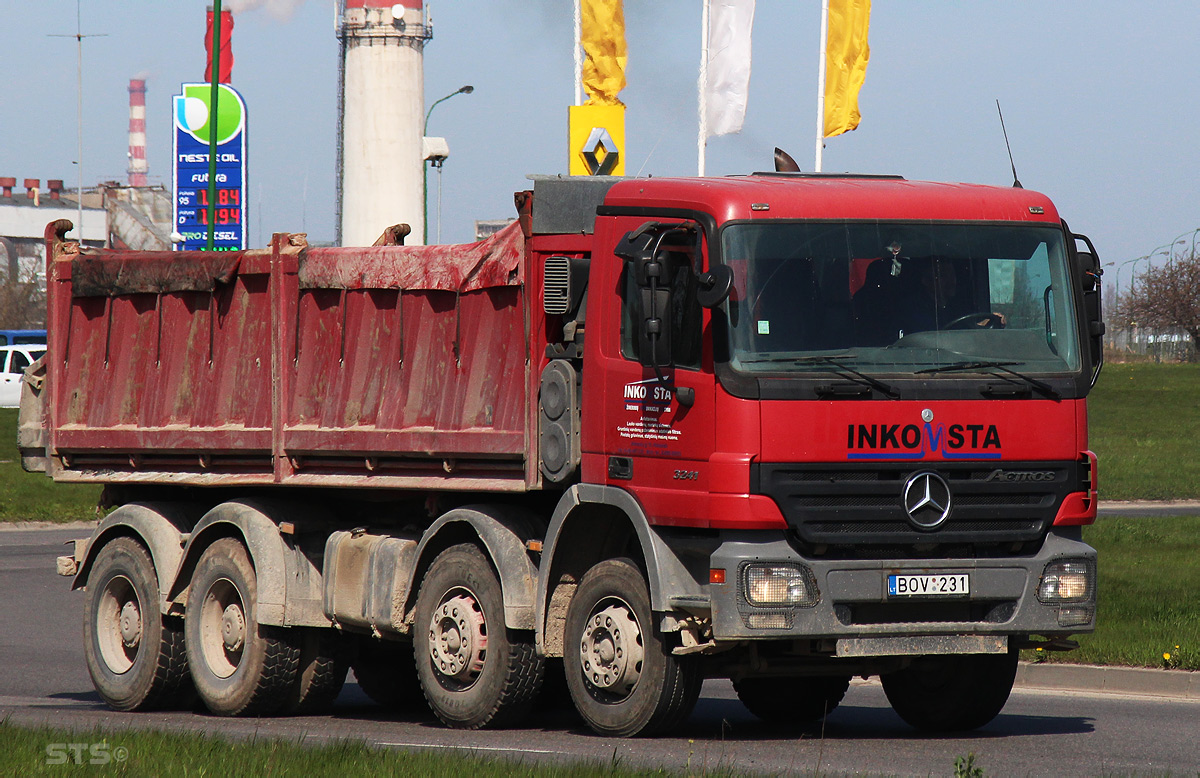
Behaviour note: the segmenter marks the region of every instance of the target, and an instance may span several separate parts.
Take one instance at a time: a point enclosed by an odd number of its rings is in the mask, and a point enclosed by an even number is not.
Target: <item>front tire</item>
[[[1017,650],[1011,648],[1007,654],[936,656],[918,657],[908,668],[881,676],[884,691],[895,712],[907,723],[919,730],[933,732],[969,731],[984,726],[996,717],[1005,705],[1015,680],[1018,658]]]
[[[819,721],[833,711],[841,702],[848,688],[850,676],[813,676],[809,677],[757,677],[734,680],[733,686],[740,700],[752,714],[768,723],[802,725]]]
[[[255,571],[245,546],[236,538],[223,538],[214,542],[201,556],[191,582],[185,615],[185,639],[192,676],[199,696],[211,712],[222,716],[266,715],[276,712],[288,702],[292,687],[296,683],[300,653],[293,630],[262,625],[257,623],[257,585]]]
[[[118,711],[152,710],[190,699],[190,680],[185,652],[182,625],[178,619],[162,616],[159,607],[159,584],[151,557],[143,545],[131,537],[119,537],[106,544],[96,556],[87,581],[88,595],[84,626],[86,663],[95,688],[108,705]]]
[[[443,551],[432,563],[419,589],[414,628],[414,659],[422,691],[434,714],[449,727],[464,729],[511,726],[527,715],[541,686],[543,668],[530,636],[505,628],[503,595],[499,581],[487,557],[474,544],[460,544]]]
[[[564,661],[567,683],[576,708],[590,727],[600,735],[626,737],[659,733],[681,724],[690,714],[699,695],[702,678],[696,658],[674,656],[654,624],[646,581],[640,570],[628,559],[606,560],[592,567],[583,577],[569,605],[565,624]]]

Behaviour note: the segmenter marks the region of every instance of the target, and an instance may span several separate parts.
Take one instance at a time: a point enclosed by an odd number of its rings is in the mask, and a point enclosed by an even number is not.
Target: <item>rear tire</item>
[[[416,675],[411,644],[390,642],[366,636],[360,636],[357,654],[352,664],[355,677],[361,690],[376,703],[386,708],[396,710],[409,708],[417,704],[423,699]]]
[[[328,712],[341,691],[348,672],[347,653],[343,636],[334,629],[320,628],[297,628],[300,636],[300,649],[297,676],[288,699],[281,711],[288,715],[314,715]]]
[[[881,676],[884,691],[895,712],[907,723],[919,730],[933,732],[968,731],[984,726],[996,717],[1005,705],[1015,680],[1018,658],[1017,650],[1011,648],[1007,654],[994,655],[919,656],[908,668]]]
[[[296,683],[300,651],[294,630],[258,624],[256,574],[245,546],[235,538],[223,538],[214,542],[201,556],[191,581],[185,616],[185,640],[192,677],[200,698],[213,714],[228,716],[270,715],[288,703],[292,686]]]
[[[149,553],[141,543],[131,537],[118,537],[105,545],[96,556],[87,581],[88,596],[84,625],[86,663],[95,688],[108,705],[117,711],[142,711],[190,704],[191,688],[181,620],[160,615],[158,579]]]
[[[452,728],[469,729],[515,725],[527,715],[542,683],[542,663],[535,650],[531,634],[505,629],[502,588],[488,559],[474,544],[460,544],[443,551],[433,562],[419,589],[414,628],[414,657],[420,686],[431,708],[441,721]]]
[[[813,676],[809,677],[754,677],[734,681],[733,686],[740,700],[752,714],[768,723],[801,725],[819,721],[833,711],[841,702],[848,688],[850,676]]]
[[[576,709],[593,730],[604,736],[629,737],[656,734],[679,726],[690,714],[699,695],[702,677],[696,658],[674,656],[654,624],[646,581],[641,571],[628,559],[606,560],[592,567],[583,577],[569,605],[565,625],[564,664],[567,683]]]

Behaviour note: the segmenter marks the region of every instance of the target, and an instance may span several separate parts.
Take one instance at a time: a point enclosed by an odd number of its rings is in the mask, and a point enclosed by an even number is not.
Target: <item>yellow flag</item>
[[[627,54],[622,0],[580,0],[582,36],[581,43],[586,56],[582,76],[583,86],[588,95],[587,105],[623,105],[616,95],[626,86],[625,73]]]
[[[859,123],[858,94],[864,82],[869,57],[868,32],[871,0],[829,0],[828,32],[826,50],[826,78],[824,98],[824,137],[831,137],[856,129]]]

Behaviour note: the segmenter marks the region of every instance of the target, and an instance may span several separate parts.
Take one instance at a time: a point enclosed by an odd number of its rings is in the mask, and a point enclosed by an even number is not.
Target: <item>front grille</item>
[[[751,490],[774,498],[798,542],[811,554],[830,557],[877,556],[882,549],[902,556],[935,556],[970,549],[982,557],[1025,553],[1044,536],[1067,493],[1080,490],[1082,473],[1077,462],[1008,462],[984,464],[973,462],[876,463],[858,465],[782,464],[765,463],[754,465]],[[946,521],[934,530],[919,529],[909,521],[902,499],[904,485],[912,473],[934,471],[948,483],[953,504]],[[1020,480],[1024,473],[1046,480]],[[1016,476],[1018,480],[1007,480],[996,473]]]

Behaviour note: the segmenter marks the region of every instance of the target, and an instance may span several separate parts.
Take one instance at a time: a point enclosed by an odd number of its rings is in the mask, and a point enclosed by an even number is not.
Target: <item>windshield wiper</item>
[[[918,374],[927,374],[973,370],[981,370],[992,369],[1017,378],[1023,381],[1030,387],[1037,390],[1045,396],[1057,401],[1061,399],[1060,393],[1048,384],[1024,374],[1011,369],[1008,365],[1019,365],[1024,363],[1020,361],[965,361],[914,371]]]
[[[836,374],[845,379],[876,390],[893,399],[897,399],[901,396],[894,388],[880,381],[862,373],[847,365],[840,360],[855,359],[857,355],[848,353],[831,355],[812,355],[800,357],[771,357],[743,360],[746,363],[784,363],[797,365],[814,364],[827,364],[837,368]]]
[[[837,375],[848,380],[856,382],[879,391],[890,399],[897,399],[901,396],[894,388],[851,367],[839,360],[856,358],[855,354],[839,354],[837,355],[813,355],[792,359],[791,362],[798,365],[818,363],[831,365],[838,369]]]

